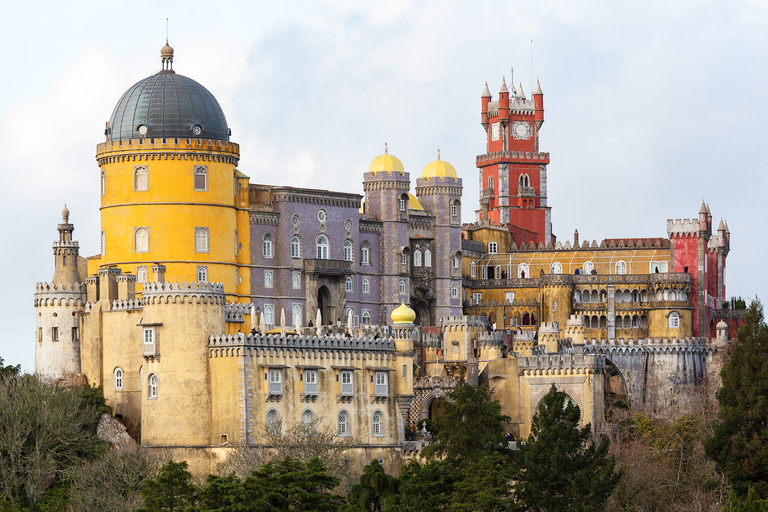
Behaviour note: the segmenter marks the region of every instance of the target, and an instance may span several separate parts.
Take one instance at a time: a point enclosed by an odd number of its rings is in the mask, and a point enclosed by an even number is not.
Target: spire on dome
[[[482,97],[486,97],[490,98],[491,96],[487,82],[486,80],[485,85],[482,95],[480,96]]]
[[[543,94],[542,90],[540,86],[539,80],[537,78],[536,87],[533,94]]]
[[[161,54],[162,72],[169,73],[175,73],[172,68],[172,65],[174,52],[173,48],[169,45],[167,37],[165,46],[161,48]]]
[[[501,88],[499,92],[502,93],[508,93],[508,89],[505,81],[505,77],[503,77]]]
[[[437,160],[441,160],[440,151],[438,147],[437,154]]]
[[[62,211],[62,219],[64,224],[68,224],[68,218],[70,214],[70,212],[67,207],[66,204],[66,202]]]
[[[384,153],[387,154],[388,154],[388,148],[386,140],[385,143],[385,148]]]

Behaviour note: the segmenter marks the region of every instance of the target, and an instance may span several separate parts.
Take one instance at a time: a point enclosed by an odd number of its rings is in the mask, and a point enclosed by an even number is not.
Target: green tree
[[[579,430],[580,409],[563,393],[557,391],[554,384],[550,391],[542,400],[532,421],[531,434],[526,442],[520,444],[515,454],[514,486],[517,502],[522,510],[539,511],[598,511],[603,509],[607,500],[621,477],[621,473],[614,471],[615,460],[607,455],[610,442],[606,439],[598,445],[590,441],[591,429],[589,424]]]
[[[768,498],[768,328],[764,320],[762,304],[756,299],[750,305],[745,316],[745,323],[739,330],[736,340],[732,343],[730,356],[721,371],[722,385],[717,394],[720,405],[718,420],[713,426],[713,434],[705,440],[706,455],[714,460],[732,484],[739,496],[746,496],[751,486],[761,499]]]
[[[455,483],[463,476],[462,472],[453,465],[441,460],[432,459],[423,464],[415,460],[404,466],[398,479],[399,493],[388,498],[385,504],[385,511],[390,512],[421,512],[444,511],[449,510]]]
[[[722,512],[764,512],[768,511],[768,500],[761,499],[758,497],[754,487],[750,487],[744,500],[740,500],[736,492],[731,491],[725,506]]]
[[[89,460],[96,458],[106,445],[96,437],[96,427],[101,414],[94,402],[92,389],[88,386],[80,386],[61,391],[31,375],[25,375],[15,378],[0,379],[0,507],[13,503],[35,507],[52,485],[58,482],[66,469],[84,459]]]
[[[20,375],[21,369],[20,365],[12,366],[13,365],[4,366],[4,361],[2,357],[0,357],[0,381],[10,378],[14,378]]]
[[[332,494],[332,490],[339,485],[340,479],[327,473],[327,468],[318,456],[305,463],[287,456],[282,460],[265,464],[244,481],[245,492],[259,505],[258,510],[273,511],[306,511],[335,512],[344,501],[343,497]]]
[[[191,483],[192,475],[187,469],[187,461],[178,462],[168,461],[161,469],[159,474],[152,480],[144,480],[141,491],[144,507],[138,512],[157,512],[162,511],[185,510],[196,503],[196,487]]]
[[[214,475],[209,475],[205,485],[198,490],[198,505],[187,510],[191,512],[210,512],[214,511],[221,512],[246,512],[252,510],[269,510],[264,508],[255,508],[258,503],[254,498],[248,496],[243,484],[234,472],[225,477]]]
[[[496,452],[483,456],[482,458],[469,460],[462,469],[462,478],[454,484],[450,508],[450,512],[473,512],[477,511],[492,512],[502,512],[514,510],[514,496],[510,482],[513,470],[506,455]]]
[[[426,457],[443,456],[451,463],[458,464],[470,459],[478,459],[490,452],[509,453],[505,436],[504,424],[511,419],[501,413],[501,405],[496,401],[491,401],[489,390],[483,386],[472,386],[462,381],[451,392],[445,406],[445,413],[435,419],[438,430],[435,440],[422,451]]]
[[[397,493],[397,479],[387,474],[377,459],[373,459],[364,469],[363,475],[360,477],[360,481],[351,488],[347,496],[347,504],[340,508],[340,512],[360,512],[364,511],[375,512],[382,512],[387,498]]]

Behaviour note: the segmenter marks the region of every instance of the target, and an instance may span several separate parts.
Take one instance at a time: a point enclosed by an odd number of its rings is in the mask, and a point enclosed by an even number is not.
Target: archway
[[[445,406],[447,402],[446,398],[440,397],[435,397],[430,403],[428,407],[429,417],[430,420],[434,420],[435,418],[444,414],[445,412]]]
[[[414,303],[413,308],[416,314],[415,325],[424,326],[428,326],[432,325],[430,311],[428,305],[421,301]]]
[[[489,265],[487,268],[487,279],[495,279],[495,267]]]
[[[318,289],[317,296],[317,301],[318,307],[321,313],[322,321],[322,325],[328,325],[333,323],[333,308],[331,305],[331,294],[329,289],[324,285]]]

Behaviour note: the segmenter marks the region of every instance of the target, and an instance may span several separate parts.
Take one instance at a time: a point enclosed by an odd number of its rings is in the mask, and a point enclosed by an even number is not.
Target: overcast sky
[[[27,370],[34,370],[35,316],[33,304],[34,282],[51,280],[53,270],[52,244],[65,200],[84,256],[99,253],[99,173],[94,152],[116,102],[132,84],[159,70],[167,16],[170,20],[170,43],[175,49],[174,70],[205,85],[219,99],[241,153],[239,169],[256,182],[362,193],[362,174],[387,143],[415,179],[440,150],[464,180],[463,221],[472,221],[479,201],[475,157],[486,149],[480,119],[480,97],[486,80],[494,96],[514,66],[514,83],[530,98],[532,77],[540,79],[546,112],[539,149],[550,153],[549,194],[554,233],[565,242],[578,228],[581,239],[666,236],[666,218],[696,218],[702,199],[708,201],[716,224],[724,217],[733,235],[727,264],[727,294],[766,298],[768,286],[766,227],[768,191],[767,151],[768,4],[762,1],[625,1],[391,1],[383,2],[155,2],[132,5],[109,2],[16,2],[4,6],[2,81],[0,85],[0,169],[5,182],[0,192],[3,233],[0,255],[7,282],[1,300],[0,357]]]

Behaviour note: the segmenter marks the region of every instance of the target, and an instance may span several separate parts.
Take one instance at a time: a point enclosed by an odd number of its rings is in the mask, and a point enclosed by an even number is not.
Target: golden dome
[[[393,324],[413,324],[416,318],[416,313],[410,308],[403,303],[402,302],[400,306],[391,312],[391,317]]]
[[[393,155],[388,154],[387,144],[385,142],[385,152],[374,159],[369,168],[369,172],[373,172],[374,176],[377,172],[386,172],[390,174],[394,171],[398,172],[402,174],[405,172],[403,164],[398,158]]]
[[[448,177],[456,179],[457,175],[455,168],[451,164],[440,159],[440,153],[438,149],[438,155],[437,160],[431,162],[424,167],[421,178],[442,177]]]
[[[416,210],[423,211],[424,209],[419,200],[414,195],[409,193],[409,200],[408,207],[409,205],[409,210]]]

